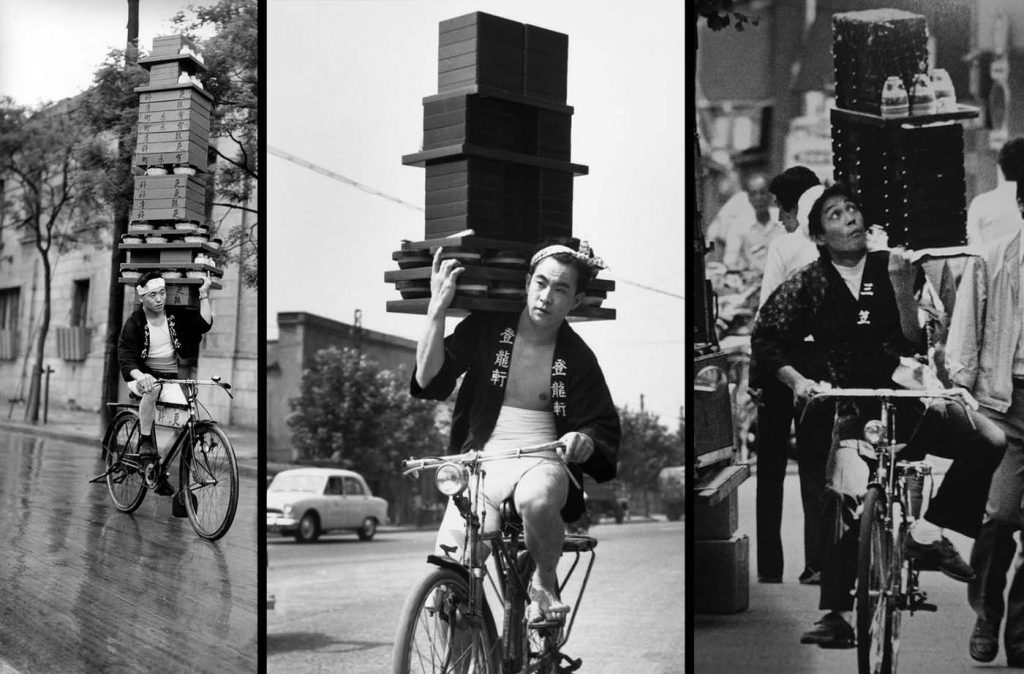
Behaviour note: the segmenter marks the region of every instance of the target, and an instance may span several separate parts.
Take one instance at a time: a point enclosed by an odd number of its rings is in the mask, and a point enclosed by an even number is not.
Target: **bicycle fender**
[[[101,443],[101,448],[106,448],[109,442],[117,421],[119,417],[125,414],[131,414],[135,416],[133,410],[137,410],[137,405],[133,406],[129,404],[111,404],[112,409],[116,409],[120,408],[109,421],[105,430]]]
[[[467,569],[457,562],[448,558],[433,554],[427,556],[427,562],[436,566],[454,571],[468,581],[469,579],[469,574]]]

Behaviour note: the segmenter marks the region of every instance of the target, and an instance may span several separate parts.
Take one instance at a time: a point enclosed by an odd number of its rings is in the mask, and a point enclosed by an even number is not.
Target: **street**
[[[785,478],[782,538],[785,555],[785,571],[782,585],[757,583],[755,509],[756,477],[743,482],[739,495],[739,532],[750,536],[750,606],[747,611],[729,615],[695,615],[694,620],[694,671],[700,674],[747,674],[774,672],[817,674],[848,673],[857,671],[857,650],[829,650],[799,643],[800,637],[824,612],[818,610],[819,587],[799,585],[797,578],[803,568],[802,513],[797,476],[791,471]],[[938,607],[937,613],[903,613],[898,667],[901,674],[926,674],[969,671],[982,666],[968,658],[968,641],[974,622],[974,615],[967,603],[966,585],[936,572],[923,572],[921,576],[921,587]],[[972,540],[952,532],[946,534],[966,559],[970,555]],[[993,665],[1005,666],[1005,654],[1000,643],[1000,653]],[[928,457],[938,467],[945,463],[942,459]]]
[[[4,533],[0,556],[0,672],[12,668],[21,674],[61,672],[253,672],[258,669],[257,632],[256,481],[242,474],[237,515],[230,531],[215,544],[197,537],[187,520],[171,517],[171,499],[150,492],[134,515],[118,512],[111,503],[105,484],[89,484],[89,480],[103,471],[98,442],[77,442],[0,430],[0,528]]]
[[[268,542],[268,593],[276,596],[276,609],[268,612],[266,651],[268,673],[344,672],[354,674],[390,671],[392,646],[402,604],[413,583],[427,571],[426,556],[433,548],[434,531],[382,531],[371,542],[361,542],[353,535],[326,536],[313,545],[299,545],[289,538],[271,537]],[[589,530],[598,541],[597,558],[565,653],[583,660],[583,670],[589,674],[673,674],[683,671],[684,613],[684,526],[682,522],[650,521],[636,518],[619,526],[609,519]],[[572,582],[565,597],[572,603]]]

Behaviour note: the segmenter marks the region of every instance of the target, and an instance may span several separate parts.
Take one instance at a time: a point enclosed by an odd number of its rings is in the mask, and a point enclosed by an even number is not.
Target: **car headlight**
[[[466,487],[468,483],[468,472],[463,466],[453,463],[445,463],[438,468],[435,474],[435,483],[439,491],[446,496],[453,496],[462,492]]]
[[[876,447],[882,443],[886,435],[886,426],[879,420],[871,420],[865,424],[864,431],[864,437],[871,445]]]
[[[284,505],[282,511],[284,517],[289,518],[293,515],[293,505]]]

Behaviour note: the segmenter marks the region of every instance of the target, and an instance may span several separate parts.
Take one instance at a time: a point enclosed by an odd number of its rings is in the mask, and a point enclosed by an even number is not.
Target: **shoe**
[[[801,638],[801,644],[817,644],[820,648],[842,649],[853,648],[856,644],[854,629],[842,617],[835,613],[829,612],[822,619],[815,623],[815,628],[803,634]]]
[[[159,460],[159,455],[154,444],[151,436],[141,435],[139,440],[137,449],[140,459],[144,461],[155,461]]]
[[[783,580],[781,575],[758,575],[758,582],[766,584],[781,584]]]
[[[169,496],[175,494],[175,490],[165,475],[158,481],[154,490],[156,494],[163,496]]]
[[[998,653],[998,627],[981,618],[977,618],[969,643],[969,653],[971,658],[976,661],[985,663],[993,661]]]
[[[172,501],[172,516],[178,518],[183,518],[187,517],[187,510],[182,497],[183,492],[178,492]],[[189,492],[189,495],[191,499],[193,507],[194,511],[197,504],[197,499],[194,493]]]
[[[820,585],[821,579],[820,571],[814,570],[807,566],[798,578],[798,583],[806,585]]]
[[[921,544],[908,535],[904,547],[905,554],[910,558],[921,562],[921,569],[927,569],[930,564],[949,577],[962,582],[967,582],[975,578],[975,573],[971,566],[963,559],[949,540],[943,536],[937,542],[929,544]]]

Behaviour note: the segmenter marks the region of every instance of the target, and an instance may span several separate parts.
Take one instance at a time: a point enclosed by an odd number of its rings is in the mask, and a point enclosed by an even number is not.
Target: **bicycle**
[[[435,470],[435,482],[440,492],[452,498],[466,524],[465,545],[460,559],[430,554],[427,560],[434,568],[418,581],[403,606],[393,654],[393,674],[468,672],[488,674],[510,674],[570,672],[579,669],[582,660],[571,658],[561,650],[569,638],[595,559],[597,541],[589,536],[566,534],[561,553],[576,555],[558,587],[561,596],[584,554],[590,554],[586,570],[575,600],[571,620],[528,621],[529,586],[535,564],[522,543],[522,526],[510,497],[500,507],[500,529],[484,535],[477,507],[481,499],[485,462],[549,452],[563,445],[558,442],[530,447],[405,460],[401,463],[406,476],[424,469]],[[499,637],[485,589],[490,588],[498,599],[502,614],[502,631]],[[485,542],[491,544],[495,572],[491,574],[478,548]],[[448,554],[456,551],[442,546]]]
[[[918,563],[902,554],[911,523],[920,517],[925,481],[931,477],[932,465],[925,460],[911,461],[898,459],[898,452],[906,445],[896,442],[896,399],[911,399],[941,398],[961,405],[965,412],[975,405],[968,391],[960,388],[931,390],[867,389],[827,389],[814,394],[810,402],[834,398],[871,398],[880,401],[880,417],[865,424],[864,437],[871,449],[861,446],[860,455],[868,461],[869,476],[859,521],[856,593],[855,597],[858,670],[859,674],[896,674],[900,642],[901,612],[934,612],[938,607],[927,602],[927,594],[920,588]]]
[[[131,513],[141,505],[149,489],[155,489],[179,453],[179,491],[174,498],[182,498],[190,524],[200,537],[213,541],[222,538],[231,526],[237,507],[239,480],[235,454],[228,437],[214,420],[200,418],[197,396],[199,386],[218,386],[231,397],[230,385],[214,376],[209,380],[179,379],[157,379],[157,385],[180,385],[185,395],[185,406],[157,403],[156,425],[178,428],[178,433],[169,451],[158,461],[142,460],[138,454],[139,422],[137,403],[107,403],[111,420],[105,432],[102,445],[106,469],[102,474],[92,479],[91,483],[105,482],[114,505],[120,512]]]

